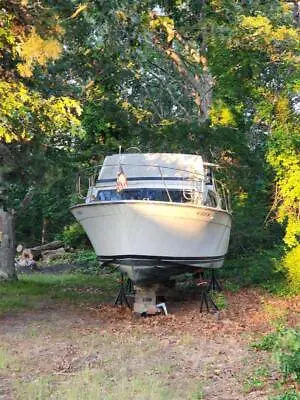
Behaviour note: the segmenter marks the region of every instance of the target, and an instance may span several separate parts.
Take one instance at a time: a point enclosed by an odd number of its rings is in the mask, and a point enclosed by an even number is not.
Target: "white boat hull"
[[[87,234],[94,248],[97,255],[101,261],[117,263],[123,271],[127,272],[131,279],[135,281],[148,280],[156,280],[160,277],[165,277],[197,268],[220,268],[223,264],[229,241],[231,225],[231,215],[226,211],[209,207],[167,202],[126,200],[113,202],[96,202],[74,206],[71,210],[76,219],[80,222]]]

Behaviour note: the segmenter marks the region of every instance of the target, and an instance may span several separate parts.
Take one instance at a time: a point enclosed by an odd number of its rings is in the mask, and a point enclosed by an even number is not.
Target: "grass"
[[[9,354],[7,350],[2,347],[0,347],[0,371],[9,368],[10,365],[13,360]]]
[[[29,275],[22,275],[18,282],[0,283],[0,314],[16,310],[42,308],[36,320],[33,312],[25,316],[24,324],[16,329],[8,324],[9,333],[0,333],[0,375],[5,376],[8,389],[14,398],[22,400],[55,399],[69,400],[102,398],[106,400],[123,399],[148,400],[173,400],[180,399],[199,400],[208,398],[211,386],[219,383],[217,379],[204,371],[219,371],[222,378],[222,370],[228,366],[222,354],[215,353],[211,359],[211,350],[204,348],[200,338],[191,332],[178,329],[178,342],[161,337],[155,328],[150,335],[147,327],[151,324],[160,323],[161,319],[146,319],[136,325],[130,319],[120,320],[114,328],[114,319],[100,309],[95,321],[94,309],[85,321],[80,321],[84,311],[84,307],[73,316],[78,307],[70,307],[66,313],[56,313],[56,308],[60,308],[59,304],[85,304],[88,310],[90,304],[98,304],[111,299],[115,296],[118,284],[118,274],[89,275],[83,274],[65,274],[49,275],[42,273],[36,273]],[[280,395],[285,390],[291,390],[283,394],[277,400],[295,400],[292,387],[284,382],[281,387],[271,389],[274,382],[271,378],[272,370],[261,366],[259,358],[250,364],[250,374],[243,375],[239,385],[241,393],[259,390]],[[280,360],[290,367],[298,364],[292,358],[286,359],[286,349],[297,344],[297,338],[292,330],[287,341],[280,341]],[[269,335],[255,346],[255,353],[259,349],[272,350],[281,336],[276,331],[273,336]],[[281,321],[286,315],[267,305],[265,310]],[[219,307],[229,307],[222,293],[217,299]],[[43,308],[44,304],[54,306],[49,309]],[[22,315],[12,317],[22,321]]]
[[[0,282],[0,315],[8,312],[26,309],[34,309],[40,306],[40,304],[45,302],[62,300],[74,303],[95,303],[109,300],[116,292],[118,283],[116,274],[101,275],[65,274],[54,275],[39,273],[28,275],[22,275],[17,282]]]
[[[212,295],[213,300],[217,306],[219,310],[222,310],[227,308],[228,304],[226,298],[223,293],[219,292],[213,292]]]
[[[296,390],[289,390],[277,396],[271,397],[270,400],[300,400],[300,393],[295,391]]]
[[[84,337],[78,337],[76,342],[80,347],[80,353],[85,355],[80,365],[74,360],[74,366],[71,359],[71,370],[67,373],[39,376],[35,379],[29,379],[27,375],[14,381],[14,389],[18,400],[41,400],[50,398],[64,400],[91,400],[96,399],[115,400],[119,399],[126,400],[134,399],[139,400],[174,400],[184,399],[195,400],[202,400],[203,396],[201,381],[197,378],[185,376],[185,369],[179,365],[175,355],[171,359],[161,354],[157,340],[148,336],[136,334],[129,336],[107,334],[103,336],[96,335],[90,338],[88,342],[84,342]],[[89,364],[90,356],[95,356],[93,365]],[[175,375],[180,378],[174,379]]]
[[[266,384],[266,381],[270,374],[267,368],[261,366],[254,371],[251,376],[246,379],[244,383],[244,391],[247,393],[263,388]]]
[[[110,376],[101,371],[94,369],[87,368],[74,376],[58,380],[51,377],[42,377],[34,381],[18,383],[16,387],[17,394],[17,398],[21,400],[41,400],[50,398],[64,400],[92,400],[96,399],[115,400],[121,399],[124,400],[141,399],[154,400],[180,400],[183,398],[187,398],[191,400],[199,400],[203,399],[201,385],[196,384],[186,388],[186,392],[181,390],[177,391],[174,387],[168,387],[167,382],[161,377],[155,375],[150,371],[144,374],[137,374],[131,377],[120,374]]]
[[[300,329],[298,328],[292,329],[281,326],[275,331],[263,336],[260,341],[251,345],[257,350],[269,351],[272,355],[272,358],[275,362],[274,366],[276,366],[278,373],[281,378],[280,384],[284,384],[287,386],[292,386],[289,390],[275,397],[272,397],[271,400],[300,400],[300,393],[295,391],[293,387],[298,387],[300,380]],[[251,379],[252,386],[259,385],[260,381],[263,385],[265,380],[260,378],[268,377],[268,370],[264,371],[257,371],[258,373],[254,373]],[[265,375],[261,373],[265,371]]]

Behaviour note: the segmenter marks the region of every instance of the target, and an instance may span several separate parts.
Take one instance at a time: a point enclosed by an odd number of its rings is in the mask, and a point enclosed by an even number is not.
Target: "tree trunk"
[[[13,212],[5,211],[0,207],[0,280],[6,280],[17,279],[14,260],[15,256],[15,237],[14,216]]]
[[[43,246],[46,242],[46,238],[47,232],[48,219],[47,218],[43,218],[42,234],[41,241],[41,242]]]
[[[31,248],[30,250],[35,260],[37,260],[40,256],[43,251],[51,250],[55,250],[59,248],[64,247],[64,242],[62,241],[54,241],[52,242]]]

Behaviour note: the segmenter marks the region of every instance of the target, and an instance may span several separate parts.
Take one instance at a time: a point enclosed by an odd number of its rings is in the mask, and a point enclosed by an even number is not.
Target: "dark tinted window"
[[[107,190],[99,191],[97,196],[97,200],[104,201],[132,200],[146,200],[163,201],[168,202],[169,198],[166,190],[162,189],[148,189],[144,188],[142,189],[133,189],[123,190],[122,192],[118,192],[115,190]],[[188,201],[183,197],[182,191],[178,190],[169,190],[169,194],[173,202],[184,202]]]

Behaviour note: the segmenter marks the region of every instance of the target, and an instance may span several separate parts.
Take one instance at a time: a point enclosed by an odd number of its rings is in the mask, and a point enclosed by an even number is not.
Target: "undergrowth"
[[[246,255],[233,259],[226,259],[224,266],[219,272],[219,278],[226,281],[225,286],[228,284],[236,288],[249,287],[259,287],[278,295],[294,295],[300,292],[295,285],[292,285],[287,275],[287,271],[282,261],[284,253],[284,249],[280,247],[276,248],[257,252],[250,255]]]
[[[297,394],[296,390],[293,389],[278,395],[274,397],[271,397],[270,400],[300,400],[300,396],[299,391]]]
[[[300,329],[294,328],[279,327],[277,330],[266,335],[258,342],[253,344],[253,347],[258,350],[263,350],[272,352],[273,357],[277,363],[282,374],[285,380],[290,379],[300,382]]]

